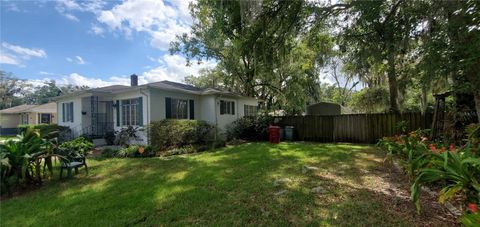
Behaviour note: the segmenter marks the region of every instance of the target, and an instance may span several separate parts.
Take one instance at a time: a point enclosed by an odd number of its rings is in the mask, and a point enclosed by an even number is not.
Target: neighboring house
[[[58,124],[70,127],[75,136],[85,134],[100,138],[108,132],[115,131],[128,126],[136,126],[142,129],[151,122],[166,119],[193,119],[204,120],[216,126],[218,130],[223,130],[227,124],[246,115],[256,115],[258,103],[255,98],[245,97],[231,92],[214,89],[203,89],[179,83],[167,81],[155,82],[138,86],[138,79],[137,75],[131,75],[131,86],[116,85],[91,89],[55,98],[59,115]],[[140,135],[140,143],[148,143],[145,130]]]
[[[0,110],[0,135],[14,135],[18,132],[17,128],[19,124],[28,124],[32,125],[41,124],[47,124],[56,123],[57,119],[56,118],[57,108],[56,104],[52,102],[53,103],[49,103],[41,105],[24,105],[16,106],[11,108]]]
[[[350,114],[352,113],[351,109],[335,103],[324,102],[321,102],[307,106],[307,109],[306,114],[309,115],[324,115],[322,116],[329,115],[333,115]]]

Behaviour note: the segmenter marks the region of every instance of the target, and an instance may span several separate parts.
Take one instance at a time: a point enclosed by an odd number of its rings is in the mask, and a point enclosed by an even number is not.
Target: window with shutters
[[[121,118],[122,126],[136,126],[140,125],[140,116],[138,116],[142,113],[139,114],[140,109],[139,108],[139,99],[137,98],[133,98],[135,99],[131,99],[121,100]]]
[[[257,106],[249,105],[244,105],[244,116],[256,116],[257,112]]]
[[[233,101],[220,100],[220,114],[223,115],[234,115],[235,113],[235,102]]]
[[[175,119],[188,119],[188,100],[171,98],[171,105],[170,112],[171,110],[170,118]]]
[[[73,102],[69,102],[67,103],[62,103],[62,121],[65,122],[74,122],[73,113],[74,115],[74,107]]]

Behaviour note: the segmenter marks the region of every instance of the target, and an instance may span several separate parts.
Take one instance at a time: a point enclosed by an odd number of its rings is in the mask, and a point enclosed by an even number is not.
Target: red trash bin
[[[268,127],[269,137],[269,142],[272,143],[279,143],[280,141],[280,127],[276,126],[270,126]]]

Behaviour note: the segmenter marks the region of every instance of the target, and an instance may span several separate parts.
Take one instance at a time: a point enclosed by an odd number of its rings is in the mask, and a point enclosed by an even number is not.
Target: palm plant
[[[44,171],[48,169],[51,174],[53,173],[52,157],[56,155],[54,153],[55,143],[55,139],[42,139],[38,130],[31,128],[27,128],[25,132],[17,136],[17,140],[10,140],[1,145],[0,150],[0,162],[1,184],[2,192],[8,191],[8,188],[18,183],[24,183],[29,182],[38,183],[42,183],[41,168],[42,161],[44,163],[43,167]]]
[[[430,166],[420,169],[419,174],[411,187],[411,196],[419,212],[420,208],[419,199],[421,185],[428,183],[439,182],[445,182],[445,185],[440,193],[439,201],[442,203],[452,198],[457,194],[463,192],[467,197],[467,201],[471,202],[480,203],[480,159],[474,157],[472,153],[468,150],[461,152],[452,151],[439,154],[432,154]]]

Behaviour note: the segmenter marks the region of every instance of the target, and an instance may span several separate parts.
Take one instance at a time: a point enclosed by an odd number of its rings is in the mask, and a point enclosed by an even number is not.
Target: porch
[[[82,120],[82,134],[94,138],[104,138],[107,133],[114,131],[113,110],[114,106],[113,101],[110,97],[106,96],[92,95],[93,96],[83,97],[82,100],[82,108],[81,112]]]

